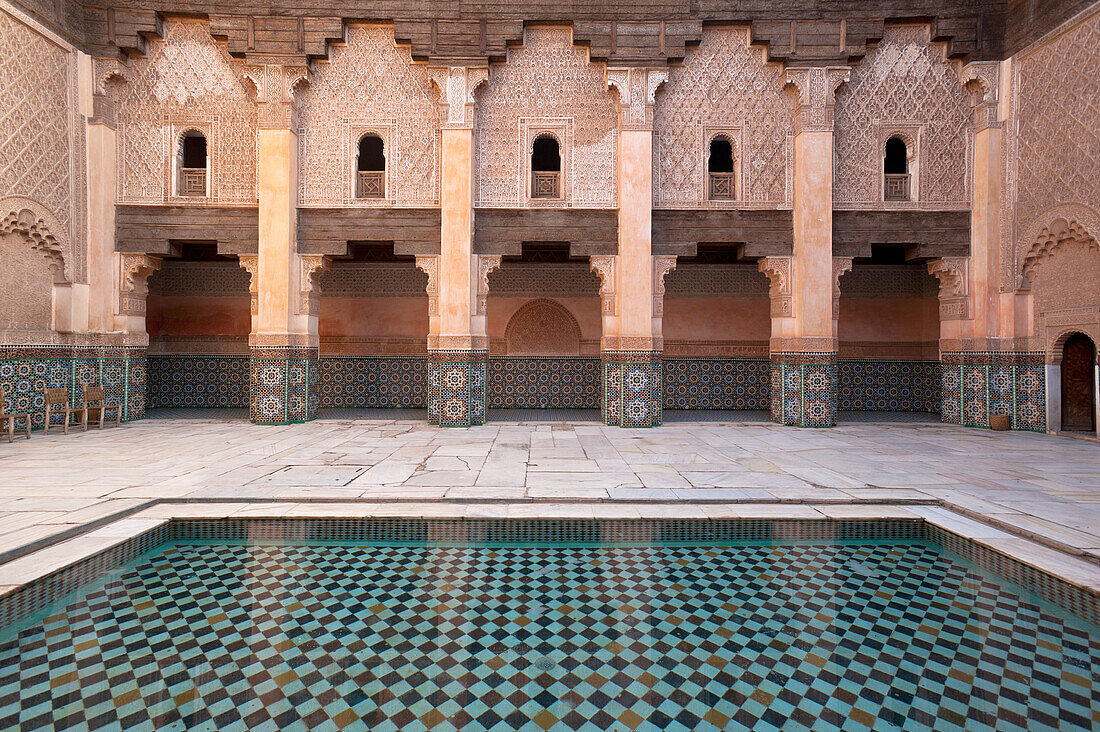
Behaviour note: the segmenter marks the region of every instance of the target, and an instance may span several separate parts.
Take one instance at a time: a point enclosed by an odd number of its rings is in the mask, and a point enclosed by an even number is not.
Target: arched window
[[[900,138],[895,136],[888,139],[885,146],[884,161],[884,201],[910,201],[910,181],[907,144]]]
[[[384,144],[380,136],[369,134],[364,136],[359,140],[357,160],[357,198],[383,198],[385,194],[385,163]]]
[[[178,156],[179,179],[178,184],[178,195],[187,196],[205,197],[207,193],[207,171],[208,165],[207,140],[201,132],[192,130],[184,133],[180,140]]]
[[[546,134],[535,139],[531,155],[531,198],[560,198],[560,191],[561,156],[558,141],[553,137]]]
[[[709,189],[709,198],[713,200],[732,200],[736,198],[733,153],[731,141],[724,136],[720,135],[711,140],[708,159]]]

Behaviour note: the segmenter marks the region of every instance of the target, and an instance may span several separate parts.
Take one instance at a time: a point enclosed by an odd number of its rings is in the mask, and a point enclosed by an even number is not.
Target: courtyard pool
[[[6,610],[10,622],[0,632],[0,729],[421,730],[681,730],[830,728],[861,729],[1092,729],[1100,725],[1100,627],[1039,595],[1065,599],[1074,591],[1004,563],[1012,582],[979,565],[999,561],[953,537],[931,534],[921,522],[582,522],[270,521],[179,521],[89,567],[53,579],[53,593],[68,592],[31,611],[26,597]],[[1079,595],[1070,605],[1096,608]]]

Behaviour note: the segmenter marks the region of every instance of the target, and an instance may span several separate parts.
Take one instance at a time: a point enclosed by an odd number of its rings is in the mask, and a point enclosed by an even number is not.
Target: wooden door
[[[1094,431],[1096,427],[1095,422],[1095,398],[1094,383],[1095,357],[1094,346],[1089,338],[1081,334],[1074,334],[1064,344],[1061,371],[1062,403],[1062,429],[1068,431]]]

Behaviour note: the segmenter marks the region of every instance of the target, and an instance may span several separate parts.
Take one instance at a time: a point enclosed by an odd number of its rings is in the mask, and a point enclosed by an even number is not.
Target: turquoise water
[[[327,544],[262,545],[188,541],[168,543],[0,635],[0,729],[605,730],[827,729],[1091,729],[1100,725],[1100,630],[921,540],[883,542],[650,546],[542,545],[458,546]]]

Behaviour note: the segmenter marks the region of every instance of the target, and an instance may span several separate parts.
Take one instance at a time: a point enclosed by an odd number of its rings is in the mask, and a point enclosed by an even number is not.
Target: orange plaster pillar
[[[771,339],[773,419],[783,424],[799,426],[833,426],[836,422],[838,399],[834,295],[837,279],[851,261],[841,262],[839,269],[835,267],[832,246],[833,123],[832,112],[835,90],[850,77],[848,67],[788,68],[786,78],[794,101],[793,248],[790,263],[790,318],[772,318],[780,330]]]
[[[293,93],[299,83],[308,82],[308,70],[285,59],[267,59],[263,66],[245,67],[257,88],[259,130],[257,135],[258,259],[256,266],[256,310],[249,339],[251,363],[250,415],[253,422],[264,424],[282,424],[307,421],[315,418],[318,404],[317,383],[318,357],[317,279],[326,262],[323,256],[299,253],[297,237],[297,169],[298,141],[295,131]]]

